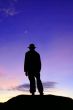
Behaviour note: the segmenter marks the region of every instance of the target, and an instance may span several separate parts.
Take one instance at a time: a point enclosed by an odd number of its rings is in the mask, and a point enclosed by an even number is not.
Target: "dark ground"
[[[69,110],[73,110],[73,100],[70,98],[58,96],[50,95],[39,96],[38,94],[38,96],[34,96],[20,95],[21,96],[17,96],[11,99],[4,103],[0,103],[0,110],[15,110],[20,109],[18,110],[32,109],[30,110],[34,109],[35,110],[36,109],[37,110],[41,109],[39,110],[43,109],[46,110],[46,109],[50,110],[54,110],[52,109],[57,110],[55,109],[60,110],[67,110],[65,109]]]

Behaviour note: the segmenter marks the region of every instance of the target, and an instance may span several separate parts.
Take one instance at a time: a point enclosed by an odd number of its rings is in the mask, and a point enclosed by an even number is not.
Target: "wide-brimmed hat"
[[[34,48],[36,48],[34,44],[30,44],[28,48],[36,49]]]

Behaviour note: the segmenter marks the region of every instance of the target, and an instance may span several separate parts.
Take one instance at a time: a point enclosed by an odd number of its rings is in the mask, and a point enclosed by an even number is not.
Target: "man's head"
[[[36,48],[34,44],[30,44],[28,48],[31,50],[35,50],[35,48]]]

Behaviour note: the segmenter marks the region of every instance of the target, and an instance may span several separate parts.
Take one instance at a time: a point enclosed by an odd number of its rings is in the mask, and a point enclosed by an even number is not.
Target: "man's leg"
[[[35,77],[31,75],[27,76],[29,77],[30,85],[30,92],[33,96],[36,91],[35,82]]]
[[[40,73],[36,74],[37,83],[37,87],[40,94],[41,95],[43,95],[43,87],[40,77]]]

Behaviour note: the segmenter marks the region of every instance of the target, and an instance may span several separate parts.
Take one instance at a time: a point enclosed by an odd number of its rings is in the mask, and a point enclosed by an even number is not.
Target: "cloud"
[[[1,13],[3,17],[14,16],[20,13],[16,8],[16,6],[18,2],[18,0],[8,0],[8,5],[7,3],[5,8],[5,6],[1,8],[0,9],[0,15]]]
[[[4,9],[0,9],[0,13],[1,11],[4,15],[9,16],[13,16],[19,14],[19,12],[14,9],[16,8],[2,8]]]
[[[30,85],[28,84],[24,84],[20,85],[14,88],[11,89],[14,90],[25,91],[29,91]],[[55,88],[56,82],[45,82],[44,81],[43,86],[45,90],[49,88]]]

